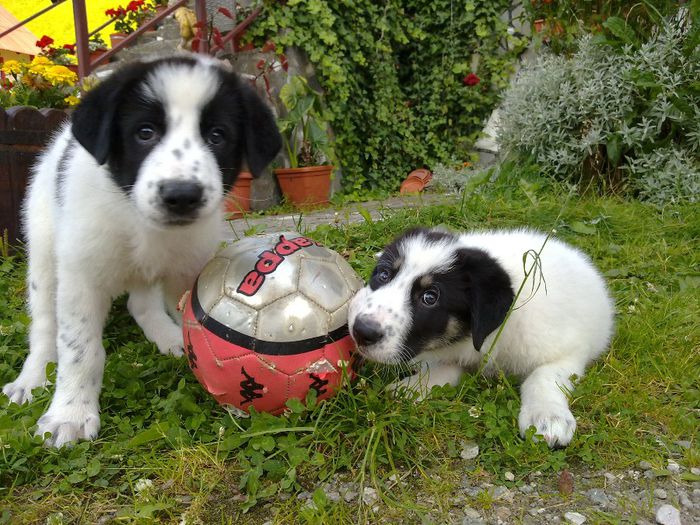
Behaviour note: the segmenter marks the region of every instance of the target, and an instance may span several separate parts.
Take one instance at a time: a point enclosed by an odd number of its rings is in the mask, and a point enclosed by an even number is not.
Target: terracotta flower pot
[[[125,40],[127,36],[127,34],[123,33],[114,33],[110,34],[110,39],[111,47],[113,48],[118,44]]]
[[[400,187],[400,194],[416,193],[420,192],[425,188],[432,178],[432,174],[429,170],[422,168],[413,170],[403,182]]]
[[[225,197],[225,209],[230,219],[238,218],[242,217],[245,213],[250,211],[250,202],[252,174],[248,172],[241,172],[238,177],[234,185]]]
[[[329,203],[330,187],[330,177],[333,167],[329,165],[298,168],[283,168],[275,169],[274,172],[280,185],[281,191],[288,201],[297,206],[316,206]]]
[[[100,58],[105,54],[107,53],[107,52],[106,48],[105,50],[100,49],[100,50],[89,51],[89,59],[90,63],[91,63]],[[107,61],[100,64],[101,65],[103,65],[110,61],[109,60]]]

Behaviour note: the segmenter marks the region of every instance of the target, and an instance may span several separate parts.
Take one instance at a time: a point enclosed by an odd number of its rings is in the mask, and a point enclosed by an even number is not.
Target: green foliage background
[[[291,0],[284,2],[266,0],[264,14],[251,29],[258,44],[272,38],[281,52],[290,45],[304,51],[314,66],[325,95],[336,140],[336,149],[343,171],[343,188],[350,198],[366,197],[396,190],[408,172],[418,167],[467,158],[469,149],[508,80],[515,51],[505,51],[506,44],[516,48],[521,42],[507,34],[507,24],[500,18],[510,3],[504,0],[388,0],[384,2],[369,0]],[[465,86],[462,80],[471,71],[482,79],[477,86]]]

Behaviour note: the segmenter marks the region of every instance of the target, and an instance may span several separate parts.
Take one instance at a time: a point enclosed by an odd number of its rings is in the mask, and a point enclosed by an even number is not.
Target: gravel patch
[[[408,523],[444,523],[450,525],[538,525],[542,524],[577,525],[596,523],[601,514],[631,525],[700,525],[700,482],[681,474],[691,470],[679,464],[676,474],[672,461],[668,463],[667,474],[642,461],[633,469],[620,472],[598,471],[575,468],[557,473],[534,472],[515,476],[512,472],[488,473],[478,468],[474,461],[478,456],[478,444],[464,443],[460,454],[472,459],[455,461],[455,478],[436,473],[426,473],[434,480],[445,483],[446,494],[412,494],[414,474],[399,471],[378,488],[370,485],[361,486],[340,475],[332,477],[321,486],[331,504],[362,506],[374,517],[369,522],[380,524],[396,523],[396,514],[386,507],[381,492],[393,497],[407,493],[415,497],[415,505],[423,511],[405,516],[402,521]],[[319,487],[307,487],[306,491],[295,496],[312,508],[312,494]],[[659,474],[649,479],[644,474],[653,470]]]

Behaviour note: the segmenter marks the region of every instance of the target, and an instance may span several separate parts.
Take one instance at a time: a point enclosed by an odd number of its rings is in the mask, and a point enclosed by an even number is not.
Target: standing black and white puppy
[[[400,383],[425,395],[434,385],[457,384],[464,370],[476,369],[486,354],[485,373],[502,371],[522,377],[519,425],[522,436],[531,425],[552,446],[566,446],[572,438],[577,425],[568,405],[567,393],[572,387],[572,376],[582,377],[586,366],[607,349],[613,330],[614,308],[603,279],[586,255],[575,248],[537,232],[525,230],[456,234],[415,228],[397,238],[383,252],[368,284],[352,300],[349,311],[349,327],[361,354],[372,360],[385,363],[420,362],[422,371]],[[535,260],[531,255],[541,250],[538,266],[525,283],[519,296],[514,298]],[[497,340],[498,331],[515,300],[515,304]]]
[[[162,354],[182,355],[182,335],[175,320],[177,301],[216,249],[223,230],[223,195],[236,179],[244,160],[255,176],[277,155],[282,143],[272,114],[251,88],[213,59],[182,56],[127,65],[89,92],[43,155],[35,168],[24,209],[24,222],[28,246],[29,307],[32,318],[29,340],[30,351],[19,376],[2,390],[16,404],[32,400],[32,389],[46,383],[45,369],[48,362],[58,361],[55,395],[46,413],[38,420],[38,434],[51,433],[46,442],[57,447],[79,439],[93,439],[100,429],[99,402],[105,356],[101,334],[113,298],[128,290],[128,310]]]

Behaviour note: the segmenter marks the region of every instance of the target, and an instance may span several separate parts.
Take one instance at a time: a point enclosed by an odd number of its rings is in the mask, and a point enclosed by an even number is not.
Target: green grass
[[[102,394],[102,429],[96,441],[61,450],[45,449],[33,434],[36,421],[49,402],[49,392],[39,390],[33,403],[26,406],[9,405],[3,395],[0,405],[0,522],[94,523],[101,517],[113,516],[117,522],[179,522],[183,514],[202,523],[360,523],[377,521],[379,516],[389,522],[443,522],[449,517],[451,496],[463,478],[517,486],[528,473],[538,470],[554,479],[561,468],[624,470],[645,459],[661,470],[671,455],[686,468],[699,466],[698,429],[700,351],[700,211],[698,206],[656,208],[615,198],[575,197],[524,182],[443,205],[387,213],[386,220],[353,226],[324,226],[310,233],[314,238],[346,255],[363,278],[370,274],[374,253],[403,228],[416,224],[471,228],[530,226],[557,230],[558,236],[588,251],[608,278],[618,310],[617,331],[610,351],[594,365],[573,392],[572,408],[579,425],[571,446],[555,451],[517,436],[519,400],[516,381],[505,377],[493,380],[468,375],[458,388],[439,388],[423,403],[389,397],[383,389],[397,371],[364,365],[357,380],[326,403],[291,403],[292,413],[282,418],[257,413],[249,420],[234,420],[203,392],[184,361],[160,356],[126,314],[123,300],[117,302],[104,336],[108,357]],[[24,263],[21,257],[0,259],[0,384],[15,378],[25,357],[28,319],[24,311]],[[379,507],[332,501],[318,488],[331,475],[377,489]],[[458,456],[464,441],[477,441],[481,451],[476,461],[465,462]],[[491,506],[490,495],[482,494],[469,501],[476,509]],[[314,492],[312,508],[295,497],[302,489]],[[684,451],[673,442],[690,439],[692,448]],[[501,479],[506,470],[515,473],[515,483]],[[144,478],[153,481],[150,488],[141,488]],[[599,521],[616,522],[614,516]]]

